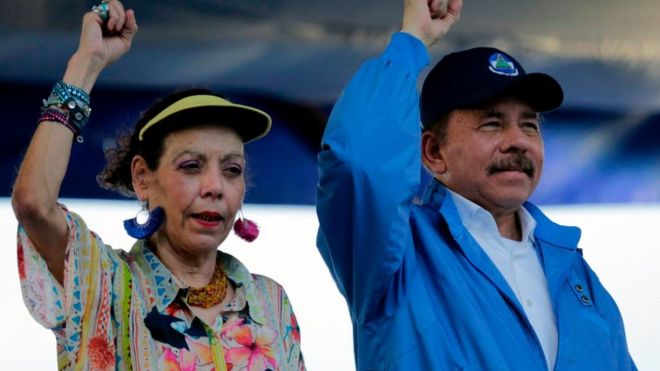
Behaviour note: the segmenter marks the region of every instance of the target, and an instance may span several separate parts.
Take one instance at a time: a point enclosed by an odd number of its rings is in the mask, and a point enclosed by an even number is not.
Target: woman
[[[11,200],[19,225],[18,239],[19,271],[25,303],[36,320],[56,333],[59,369],[226,370],[294,370],[305,369],[300,350],[300,336],[296,320],[284,290],[272,279],[252,274],[236,259],[217,250],[232,228],[245,193],[243,144],[267,134],[271,118],[259,110],[234,104],[205,90],[192,90],[171,95],[147,110],[137,122],[131,137],[120,137],[99,180],[108,188],[136,196],[151,211],[148,223],[126,222],[128,233],[139,239],[128,253],[112,249],[88,229],[81,218],[57,203],[58,192],[67,167],[74,136],[79,138],[91,111],[89,93],[103,68],[127,52],[138,28],[133,10],[125,10],[118,0],[106,1],[84,16],[79,47],[70,60],[64,76],[43,105],[42,116],[20,170]],[[247,240],[257,236],[242,233]]]

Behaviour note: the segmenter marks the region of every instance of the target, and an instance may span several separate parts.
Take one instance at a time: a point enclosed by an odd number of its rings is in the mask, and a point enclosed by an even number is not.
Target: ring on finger
[[[92,11],[98,15],[104,22],[108,20],[109,18],[109,7],[107,3],[108,2],[102,1],[101,4],[93,6]]]

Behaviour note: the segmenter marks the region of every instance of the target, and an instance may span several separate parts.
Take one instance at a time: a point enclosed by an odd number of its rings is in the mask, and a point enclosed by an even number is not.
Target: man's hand
[[[421,40],[427,47],[431,46],[447,33],[453,24],[459,19],[462,6],[462,0],[404,0],[404,5],[403,22],[401,31],[411,34]]]

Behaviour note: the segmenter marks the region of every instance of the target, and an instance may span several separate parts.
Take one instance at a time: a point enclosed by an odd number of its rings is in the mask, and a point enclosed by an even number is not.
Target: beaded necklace
[[[191,287],[188,288],[188,294],[186,300],[188,305],[200,307],[205,309],[221,303],[224,299],[227,293],[228,279],[226,274],[219,263],[216,264],[211,282],[206,286],[197,288]]]

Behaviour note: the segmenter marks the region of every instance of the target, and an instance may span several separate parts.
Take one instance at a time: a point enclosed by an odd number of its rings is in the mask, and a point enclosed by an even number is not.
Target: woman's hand
[[[105,23],[99,15],[91,11],[85,14],[78,48],[71,59],[63,80],[68,83],[75,85],[89,92],[93,86],[98,76],[105,67],[123,56],[130,48],[134,37],[138,29],[136,19],[133,10],[125,10],[122,3],[118,0],[111,0],[107,2],[109,18]]]
[[[138,29],[133,9],[125,11],[122,3],[118,0],[111,0],[107,2],[109,17],[108,21],[104,23],[100,16],[94,12],[88,12],[84,17],[78,51],[77,52],[95,59],[95,62],[104,67],[117,60],[129,50],[133,39]]]
[[[461,0],[404,0],[404,9],[403,16],[402,31],[410,34],[418,38],[428,47],[429,47],[439,40],[443,35],[447,33],[454,23],[459,19],[463,1]]]

